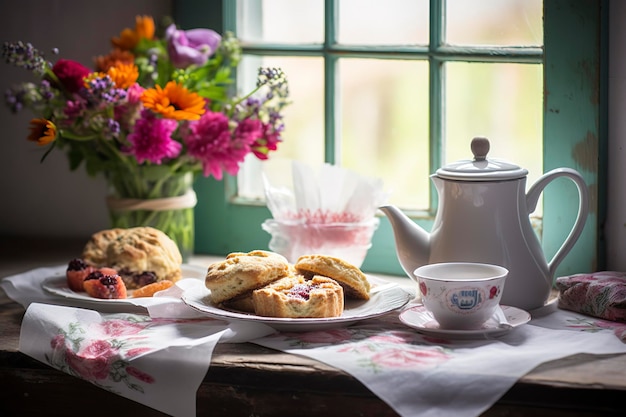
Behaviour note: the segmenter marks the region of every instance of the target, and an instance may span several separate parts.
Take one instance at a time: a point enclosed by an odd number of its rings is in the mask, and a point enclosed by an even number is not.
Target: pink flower
[[[140,347],[136,348],[130,349],[126,352],[126,357],[130,358],[133,357],[143,354],[152,350],[151,348],[145,347]]]
[[[489,297],[489,299],[493,299],[497,295],[499,291],[498,287],[494,286],[490,288]]]
[[[58,334],[60,335],[56,335],[53,339],[52,338],[50,344],[51,348],[56,350],[57,349],[65,346],[65,336],[62,334]]]
[[[202,162],[204,176],[212,175],[218,180],[222,179],[224,170],[231,175],[235,175],[239,169],[239,165],[250,151],[250,144],[260,135],[260,125],[250,120],[241,122],[231,135],[227,116],[218,112],[207,111],[199,120],[190,122],[188,131],[184,139],[188,149],[188,154]]]
[[[434,366],[448,359],[448,355],[437,349],[422,350],[406,349],[390,349],[378,353],[371,358],[374,363],[384,366],[392,368],[421,367]]]
[[[142,94],[145,89],[137,83],[133,83],[127,90],[127,99],[129,104],[134,104],[141,103],[140,99]]]
[[[181,143],[173,140],[171,136],[178,126],[177,121],[170,119],[165,119],[157,118],[150,110],[144,110],[141,115],[141,118],[136,122],[134,131],[127,138],[132,145],[126,152],[134,155],[139,163],[147,161],[157,164],[161,164],[163,159],[168,158],[175,158],[181,151],[182,147]]]
[[[419,283],[419,285],[420,291],[422,295],[427,295],[427,287],[425,283],[423,281]]]
[[[235,137],[241,142],[249,144],[253,144],[262,134],[262,125],[260,121],[255,119],[245,119],[239,122],[234,132]]]
[[[86,109],[86,104],[85,100],[81,98],[77,98],[76,100],[68,100],[63,110],[64,113],[67,117],[69,119],[68,122],[71,122],[82,115]]]
[[[253,153],[258,159],[263,160],[268,159],[268,155],[269,151],[277,150],[278,145],[282,140],[278,131],[276,131],[272,125],[268,123],[262,125],[262,133],[260,137],[254,143],[251,148]]]
[[[77,352],[71,350],[67,350],[66,355],[66,360],[71,369],[84,379],[89,380],[95,380],[104,379],[108,377],[110,369],[110,365],[115,357],[117,352],[112,347],[110,343],[104,340],[96,340]]]
[[[81,64],[73,60],[59,59],[52,68],[52,71],[56,76],[67,91],[71,93],[77,93],[84,85],[84,77],[88,75],[91,71]]]
[[[107,320],[101,323],[100,325],[107,336],[116,337],[126,335],[133,335],[140,332],[145,328],[141,324],[129,322],[124,320],[117,319]]]
[[[132,130],[135,123],[139,118],[143,109],[143,104],[140,99],[141,95],[145,89],[138,84],[136,82],[126,90],[127,94],[127,102],[114,108],[115,119],[118,120],[121,126],[125,130]]]
[[[143,382],[148,383],[150,384],[155,382],[155,378],[150,375],[132,366],[128,366],[127,368],[126,366],[126,372],[130,375],[138,379]]]

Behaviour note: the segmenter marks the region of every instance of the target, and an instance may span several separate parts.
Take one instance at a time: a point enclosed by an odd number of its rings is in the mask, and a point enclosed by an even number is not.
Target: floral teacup
[[[414,274],[419,284],[423,304],[432,314],[435,319],[443,329],[460,330],[478,329],[493,315],[500,301],[508,270],[500,266],[488,264],[461,262],[454,263],[441,263],[426,265],[415,270]]]

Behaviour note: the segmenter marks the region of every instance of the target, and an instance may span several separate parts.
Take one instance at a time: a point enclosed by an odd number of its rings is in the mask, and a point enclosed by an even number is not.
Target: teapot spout
[[[430,252],[430,234],[416,224],[398,208],[392,205],[387,205],[378,208],[385,214],[389,220],[393,230],[397,256],[400,263],[404,271],[411,279],[415,279],[413,273],[417,268],[428,263]]]

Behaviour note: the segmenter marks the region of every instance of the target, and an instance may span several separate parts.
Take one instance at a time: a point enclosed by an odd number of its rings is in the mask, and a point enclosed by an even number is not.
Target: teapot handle
[[[582,176],[576,170],[569,168],[557,168],[545,174],[536,181],[531,187],[526,195],[527,206],[529,210],[529,214],[535,210],[540,195],[548,184],[553,180],[559,177],[564,177],[568,178],[574,182],[578,190],[579,196],[579,205],[577,217],[573,227],[568,236],[554,256],[548,264],[550,277],[554,276],[557,267],[574,245],[582,232],[588,215],[589,205],[588,189]]]

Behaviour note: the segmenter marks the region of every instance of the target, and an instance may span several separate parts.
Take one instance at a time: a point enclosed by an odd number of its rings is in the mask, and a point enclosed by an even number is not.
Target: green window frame
[[[607,1],[593,2],[585,0],[552,0],[544,2],[544,48],[466,48],[446,46],[442,41],[445,0],[430,0],[430,47],[395,48],[391,51],[386,47],[356,48],[334,44],[337,0],[325,0],[325,44],[313,46],[244,45],[244,53],[297,55],[314,54],[325,57],[325,120],[326,162],[334,162],[335,120],[335,65],[338,56],[379,57],[390,53],[404,59],[428,58],[430,67],[430,118],[431,172],[441,165],[440,145],[443,105],[443,91],[442,63],[449,60],[484,62],[531,62],[544,64],[544,171],[559,167],[571,167],[581,172],[590,189],[590,212],[584,231],[575,246],[559,267],[557,275],[595,270],[603,266],[603,245],[600,239],[599,228],[603,221],[606,177],[606,99]],[[199,177],[195,184],[198,200],[196,211],[196,252],[206,254],[224,255],[230,252],[267,248],[269,236],[259,225],[271,215],[267,207],[257,204],[244,204],[236,198],[236,178],[228,177],[221,181]],[[544,195],[542,244],[548,260],[552,257],[566,237],[576,216],[578,195],[575,187],[549,185]],[[209,27],[219,31],[228,30],[236,32],[236,1],[224,0],[181,0],[174,2],[174,16],[183,28]],[[390,225],[384,215],[362,268],[364,271],[404,275],[397,259]],[[432,192],[431,211],[415,220],[429,231],[436,206],[436,195]]]

